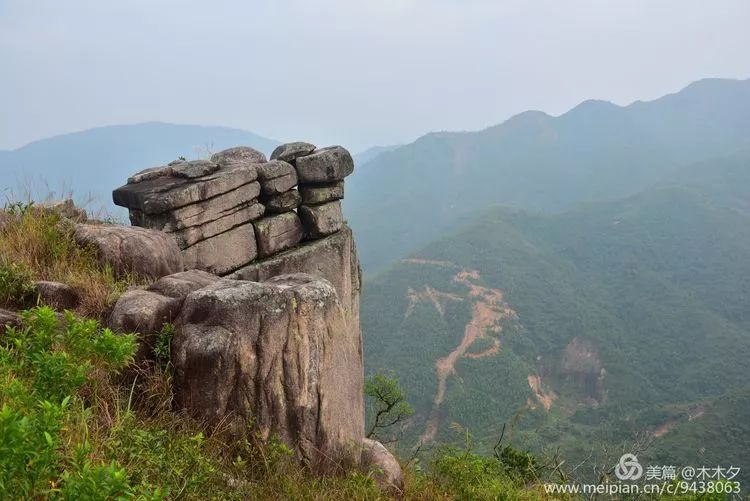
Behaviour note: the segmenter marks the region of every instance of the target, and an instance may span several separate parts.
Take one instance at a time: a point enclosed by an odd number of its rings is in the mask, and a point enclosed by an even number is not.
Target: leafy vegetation
[[[364,394],[372,400],[373,405],[371,423],[366,434],[366,438],[376,438],[383,442],[391,441],[380,436],[381,433],[390,428],[397,425],[413,414],[413,410],[407,400],[403,391],[400,387],[397,380],[384,374],[376,374],[365,382]]]

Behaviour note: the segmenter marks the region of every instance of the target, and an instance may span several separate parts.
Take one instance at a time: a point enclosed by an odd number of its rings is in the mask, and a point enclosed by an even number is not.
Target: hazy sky
[[[102,125],[154,121],[234,126],[281,140],[306,139],[323,144],[341,143],[356,151],[375,144],[405,143],[430,130],[481,129],[526,109],[540,109],[557,115],[587,98],[602,98],[624,105],[636,99],[652,99],[707,76],[750,78],[750,0],[546,0],[274,0],[262,1],[118,0],[0,0],[0,148],[14,148],[39,138]]]

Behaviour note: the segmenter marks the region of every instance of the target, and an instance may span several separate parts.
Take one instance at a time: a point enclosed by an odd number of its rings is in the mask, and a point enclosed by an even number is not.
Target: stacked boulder
[[[115,204],[128,208],[132,225],[163,231],[172,236],[183,253],[185,269],[200,269],[219,275],[226,275],[260,258],[265,258],[297,246],[304,239],[318,239],[339,231],[344,224],[339,200],[343,197],[343,179],[353,171],[353,162],[350,153],[340,146],[318,149],[313,144],[297,142],[279,146],[268,161],[263,153],[248,147],[235,147],[216,153],[208,160],[177,160],[167,165],[144,170],[130,177],[127,184],[115,190],[113,196]]]

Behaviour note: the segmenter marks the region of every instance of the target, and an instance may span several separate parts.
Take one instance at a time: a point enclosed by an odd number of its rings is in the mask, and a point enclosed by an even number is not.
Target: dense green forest
[[[750,356],[750,222],[750,156],[739,154],[681,168],[642,193],[616,201],[586,204],[556,215],[536,215],[504,208],[494,208],[368,280],[362,307],[368,373],[388,367],[399,377],[417,413],[404,429],[404,448],[419,442],[430,422],[438,422],[436,440],[453,440],[453,422],[471,430],[483,445],[490,449],[505,423],[513,442],[546,455],[558,449],[571,461],[609,461],[613,451],[643,446],[644,457],[660,464],[692,465],[746,463],[749,436],[747,367]],[[468,322],[475,321],[483,303],[497,315],[476,341],[455,360],[454,372],[447,377],[445,399],[434,406],[439,377],[436,362],[460,346]],[[490,304],[475,290],[495,290],[502,293],[502,303]],[[460,279],[459,272],[476,271],[469,282]],[[485,351],[498,339],[499,352]]]

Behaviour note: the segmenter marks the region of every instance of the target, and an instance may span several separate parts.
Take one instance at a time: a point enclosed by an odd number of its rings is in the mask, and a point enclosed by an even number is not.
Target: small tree
[[[373,407],[374,416],[372,424],[369,430],[366,434],[367,438],[377,438],[377,432],[386,429],[406,419],[414,413],[412,408],[405,398],[405,394],[399,385],[398,380],[383,374],[376,374],[365,382],[365,395],[371,398]]]

